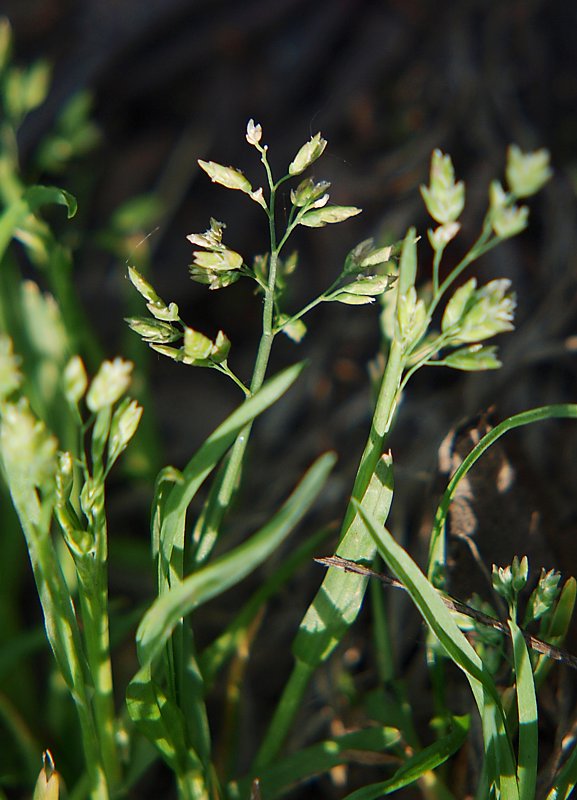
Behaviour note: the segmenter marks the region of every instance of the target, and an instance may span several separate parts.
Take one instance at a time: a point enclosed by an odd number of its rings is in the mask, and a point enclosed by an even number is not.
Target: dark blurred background
[[[429,156],[435,146],[452,155],[458,177],[467,181],[467,200],[462,233],[446,254],[450,266],[475,239],[486,207],[489,181],[503,175],[506,147],[514,141],[526,150],[548,147],[556,176],[539,196],[532,199],[529,231],[485,256],[475,269],[481,280],[510,277],[518,293],[518,329],[499,341],[503,370],[476,375],[431,370],[420,373],[409,388],[391,441],[398,470],[393,526],[405,542],[418,542],[439,493],[437,450],[450,429],[494,405],[492,420],[544,403],[576,401],[577,4],[563,0],[460,0],[456,2],[399,0],[4,0],[0,6],[14,26],[17,60],[45,58],[54,64],[53,86],[47,102],[25,122],[20,142],[24,165],[74,92],[90,90],[102,142],[73,169],[53,180],[79,196],[82,237],[76,248],[77,288],[109,356],[124,352],[127,287],[124,258],[103,247],[101,233],[116,209],[135,195],[155,194],[159,218],[147,229],[152,281],[164,299],[177,301],[187,322],[212,336],[222,327],[232,341],[231,365],[248,379],[259,335],[260,301],[246,282],[212,294],[188,278],[191,249],[185,234],[204,231],[211,215],[227,223],[227,243],[246,257],[267,247],[264,214],[243,196],[212,185],[196,164],[198,157],[240,167],[257,187],[262,181],[259,161],[243,137],[249,117],[261,123],[273,166],[279,176],[302,144],[319,129],[330,144],[314,175],[332,182],[332,201],[362,207],[365,213],[339,226],[299,231],[293,242],[302,254],[291,301],[297,309],[334,280],[349,249],[369,235],[385,242],[400,238],[413,223],[424,237],[420,246],[422,281],[427,279],[431,260],[425,234],[429,224],[417,187],[428,180]],[[379,350],[378,308],[329,305],[308,318],[309,334],[299,346],[287,340],[277,342],[272,371],[305,356],[312,362],[297,389],[257,427],[243,528],[250,529],[291,486],[304,467],[322,450],[335,447],[340,457],[338,472],[325,502],[331,514],[342,512],[370,421],[371,395],[366,364]],[[478,529],[481,554],[494,561],[504,539],[511,554],[535,539],[535,569],[546,563],[576,574],[575,425],[555,422],[512,434],[500,455],[515,467],[516,487],[505,499],[506,512],[496,511],[497,480],[490,468],[480,474]],[[153,396],[166,461],[179,465],[241,398],[220,376],[152,358]],[[280,632],[289,638],[306,604],[303,599]],[[310,576],[315,586],[320,576],[313,566]]]

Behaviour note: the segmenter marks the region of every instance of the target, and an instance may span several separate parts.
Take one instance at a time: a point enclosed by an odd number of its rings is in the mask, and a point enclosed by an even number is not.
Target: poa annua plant
[[[552,663],[530,655],[517,615],[517,596],[527,577],[526,559],[496,571],[495,588],[507,598],[513,653],[510,687],[502,693],[483,659],[462,632],[465,622],[443,603],[444,520],[457,483],[492,441],[511,428],[553,416],[577,417],[577,406],[556,406],[525,412],[504,422],[481,441],[451,480],[436,515],[426,576],[385,527],[393,495],[393,462],[386,443],[401,396],[415,371],[429,365],[476,371],[500,367],[491,337],[513,329],[515,298],[508,281],[499,278],[480,288],[473,277],[461,282],[461,274],[481,255],[526,227],[529,210],[518,203],[538,191],[550,176],[547,153],[526,154],[511,146],[507,158],[506,187],[494,182],[480,236],[462,260],[445,274],[442,268],[443,253],[458,234],[466,187],[455,179],[451,159],[437,150],[432,157],[430,182],[421,193],[436,226],[427,234],[434,254],[429,287],[417,287],[418,235],[412,228],[398,244],[362,242],[349,253],[335,283],[297,312],[285,306],[284,290],[298,261],[286,252],[290,237],[299,226],[318,227],[343,222],[361,211],[356,207],[330,205],[327,182],[302,175],[321,158],[327,143],[318,133],[299,149],[282,178],[273,177],[260,125],[250,121],[245,136],[263,164],[263,184],[255,188],[239,170],[208,161],[198,163],[214,182],[245,195],[263,217],[268,231],[268,252],[249,261],[227,240],[225,224],[211,218],[207,231],[187,237],[193,246],[191,278],[211,290],[228,288],[241,278],[254,281],[262,300],[262,333],[250,380],[237,375],[230,364],[234,351],[224,331],[212,339],[182,320],[176,302],[162,300],[149,280],[129,266],[129,278],[146,305],[149,315],[129,317],[128,325],[156,352],[185,365],[215,369],[230,378],[244,395],[240,407],[211,434],[182,471],[168,466],[157,477],[151,520],[152,553],[157,567],[157,597],[142,618],[136,636],[138,669],[127,689],[126,715],[114,702],[108,604],[108,529],[105,509],[107,476],[137,430],[143,408],[128,396],[132,366],[121,358],[104,362],[90,381],[81,359],[74,354],[62,372],[60,389],[75,424],[76,440],[62,447],[29,402],[21,362],[8,335],[0,339],[0,451],[3,473],[25,536],[50,644],[60,672],[77,710],[85,762],[73,796],[102,799],[124,795],[157,756],[174,772],[179,798],[274,799],[302,780],[350,760],[356,751],[390,752],[399,765],[393,773],[348,795],[351,800],[377,798],[415,782],[427,797],[451,798],[450,782],[439,767],[460,748],[470,732],[470,716],[455,716],[441,689],[447,657],[464,671],[482,722],[485,757],[477,797],[528,798],[535,796],[537,744],[537,692]],[[290,388],[303,367],[300,363],[267,380],[271,347],[279,332],[301,342],[306,332],[303,317],[323,301],[365,306],[380,301],[386,360],[371,426],[338,541],[339,558],[369,564],[378,552],[411,596],[429,628],[428,660],[436,693],[436,739],[426,747],[420,743],[389,646],[382,598],[374,591],[380,687],[369,697],[370,720],[356,729],[292,754],[282,751],[313,674],[329,658],[360,611],[368,577],[330,566],[291,643],[295,663],[262,742],[253,744],[253,764],[239,776],[234,751],[217,761],[206,701],[217,675],[231,659],[239,664],[255,638],[263,605],[299,566],[317,552],[324,532],[294,550],[210,645],[200,650],[194,638],[194,615],[201,605],[242,580],[282,544],[321,492],[335,459],[331,454],[321,456],[270,520],[241,544],[213,556],[239,484],[252,422]],[[523,624],[538,620],[543,638],[560,640],[565,634],[575,599],[575,583],[546,572],[531,597]],[[572,753],[553,778],[550,797],[568,797],[577,776],[576,757]],[[47,753],[35,797],[55,797],[59,791],[52,756]],[[209,476],[213,478],[202,512],[194,523],[186,518],[190,503]],[[275,214],[279,189],[291,180],[291,210],[282,226]],[[229,679],[229,720],[240,702],[242,669],[234,669]]]
[[[301,317],[321,301],[333,300],[353,304],[371,303],[377,295],[384,301],[383,330],[389,351],[369,438],[359,468],[337,550],[342,558],[371,561],[378,547],[388,564],[409,586],[420,580],[414,564],[402,565],[407,556],[382,530],[392,500],[392,458],[386,451],[386,438],[403,390],[416,370],[427,365],[469,370],[495,369],[500,366],[495,347],[484,343],[497,334],[512,330],[515,299],[508,280],[495,280],[480,288],[473,277],[455,289],[456,282],[471,263],[502,241],[521,232],[527,225],[528,209],[517,202],[537,192],[551,175],[545,151],[525,155],[514,145],[508,152],[507,190],[495,181],[490,188],[490,203],[479,238],[460,263],[441,280],[441,262],[445,249],[459,231],[459,218],[464,207],[465,186],[455,180],[451,159],[437,150],[432,157],[430,184],[421,190],[426,207],[438,226],[427,235],[434,254],[430,292],[420,298],[416,286],[418,236],[411,228],[400,245],[376,246],[368,239],[351,252],[336,283],[296,314],[279,306],[284,280],[295,267],[294,257],[283,262],[281,252],[296,225],[318,226],[341,221],[359,212],[357,208],[328,206],[328,183],[305,177],[290,194],[292,206],[284,232],[276,232],[275,195],[282,184],[313,164],[323,153],[326,143],[318,133],[298,153],[285,176],[275,182],[269,166],[260,126],[249,122],[246,140],[260,152],[268,186],[255,189],[239,170],[211,162],[198,162],[214,182],[246,194],[265,211],[269,222],[270,251],[249,266],[243,257],[223,244],[224,225],[212,219],[209,231],[188,237],[196,247],[190,276],[213,289],[224,288],[244,276],[255,280],[263,294],[263,334],[252,381],[244,391],[248,398],[260,385],[274,335],[283,330],[299,342],[305,332]],[[296,663],[251,771],[275,797],[275,761],[301,703],[309,678],[332,651],[358,613],[363,596],[364,578],[330,569],[292,644]],[[229,342],[221,332],[214,343],[174,318],[178,326],[162,331],[172,341],[184,339],[181,348],[166,347],[161,337],[143,329],[146,319],[130,319],[129,324],[155,349],[179,361],[216,368],[228,373]],[[482,715],[496,715],[486,732],[488,753],[494,746],[493,736],[506,740],[506,761],[484,777],[486,791],[498,790],[508,774],[518,793],[528,791],[515,765],[495,684],[481,684],[473,687]],[[450,654],[475,681],[486,677],[478,657],[462,636],[446,610],[441,617],[469,659],[457,658],[454,645],[448,648],[446,630],[440,635],[437,623],[431,627]],[[218,489],[236,483],[248,434],[246,429],[238,439]],[[156,299],[153,290],[131,271],[130,278],[145,298],[153,315],[165,322],[167,305]],[[440,533],[444,517],[441,510],[431,544],[430,575],[438,574],[444,558]],[[404,776],[362,792],[363,797],[376,797],[415,778],[406,764]],[[221,494],[220,512],[215,512],[212,498],[205,518],[220,522],[231,492]],[[432,595],[420,609],[431,625],[440,604]],[[464,733],[463,722],[452,722],[450,734],[454,747]],[[434,313],[445,300],[440,332],[434,331],[432,323]],[[200,551],[207,528],[195,529]],[[446,739],[431,753],[432,764],[447,743]],[[570,605],[573,586],[568,584],[565,605]],[[574,409],[561,408],[556,413],[574,414]],[[428,595],[433,587],[422,577]],[[210,533],[211,545],[217,532],[215,527]]]
[[[17,396],[22,379],[8,340],[4,339],[2,356],[3,388],[1,414],[0,443],[6,480],[25,535],[34,575],[43,609],[47,635],[60,671],[77,709],[86,759],[88,784],[93,796],[108,796],[108,787],[118,784],[120,776],[113,695],[108,623],[107,526],[104,508],[105,477],[136,431],[142,410],[134,401],[121,399],[129,385],[131,365],[119,359],[104,363],[88,388],[86,404],[91,416],[86,422],[82,419],[78,405],[87,389],[87,378],[81,361],[77,357],[70,362],[64,377],[68,400],[78,415],[79,436],[88,438],[88,448],[80,440],[76,457],[70,452],[58,452],[58,441],[33,414],[25,398]],[[53,515],[58,522],[61,534],[74,564],[82,626],[81,630],[74,602],[51,533]],[[80,494],[74,493],[75,463],[82,478]]]

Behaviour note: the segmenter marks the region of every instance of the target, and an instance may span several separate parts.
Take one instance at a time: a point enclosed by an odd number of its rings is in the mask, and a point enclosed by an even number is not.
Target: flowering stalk
[[[250,394],[254,394],[263,385],[274,339],[273,319],[279,247],[278,248],[275,221],[275,209],[277,185],[274,181],[266,155],[266,149],[257,142],[255,145],[261,154],[261,159],[265,167],[270,191],[270,196],[267,211],[269,226],[270,256],[268,280],[265,289],[262,320],[262,332],[250,386]],[[203,540],[208,533],[209,539],[214,539],[238,484],[245,452],[253,423],[249,423],[239,434],[233,446],[217,496],[216,507],[221,512],[211,518],[211,530],[202,533]]]
[[[441,226],[428,235],[433,249],[433,297],[428,305],[417,293],[415,286],[417,268],[416,231],[410,228],[402,244],[395,293],[382,296],[385,309],[384,332],[389,343],[388,359],[381,383],[370,432],[359,466],[336,552],[339,556],[357,561],[371,561],[377,549],[357,509],[385,525],[392,496],[392,465],[389,457],[383,457],[387,437],[402,391],[415,371],[426,364],[441,365],[467,370],[493,369],[501,366],[492,348],[483,347],[479,342],[513,328],[514,296],[508,293],[509,281],[495,280],[478,290],[475,278],[456,291],[446,307],[440,335],[428,333],[433,313],[445,292],[469,264],[504,238],[519,232],[526,223],[526,214],[514,208],[515,192],[537,191],[550,176],[546,159],[524,156],[539,174],[530,181],[526,175],[526,169],[517,162],[517,172],[523,175],[517,181],[507,169],[512,193],[505,198],[492,192],[490,209],[484,221],[482,232],[476,243],[443,283],[439,283],[439,269],[443,250],[460,229],[457,220],[464,206],[465,189],[461,182],[455,184],[453,167],[449,157],[436,150],[432,159],[430,187],[423,187],[422,195],[429,212]],[[306,612],[293,646],[295,664],[253,767],[255,775],[273,760],[284,742],[313,672],[328,657],[356,617],[361,605],[365,588],[363,578],[349,575],[349,583],[356,581],[355,587],[344,592],[329,569],[317,594]],[[457,348],[464,343],[468,345],[440,358],[440,352],[446,347]],[[513,155],[519,160],[519,151],[509,150],[509,163]],[[503,208],[508,212],[504,221]]]
[[[332,286],[297,312],[285,313],[282,304],[284,284],[297,262],[281,253],[296,226],[319,227],[348,219],[361,211],[355,207],[329,205],[328,183],[305,177],[290,194],[292,205],[284,232],[278,232],[275,221],[276,196],[280,186],[312,165],[322,154],[327,143],[317,134],[299,150],[284,176],[275,182],[267,157],[267,147],[261,144],[262,128],[250,120],[245,138],[259,152],[267,180],[267,200],[262,187],[255,189],[238,169],[200,160],[199,164],[214,182],[247,195],[266,212],[269,231],[269,252],[248,265],[240,254],[223,244],[224,224],[212,219],[207,232],[187,237],[195,247],[190,277],[214,290],[228,286],[244,276],[254,280],[263,296],[262,332],[247,398],[263,385],[274,336],[282,331],[298,342],[306,331],[302,318],[320,302],[340,302],[350,305],[366,305],[380,297],[384,306],[383,333],[388,342],[388,357],[367,442],[360,462],[336,552],[343,558],[371,560],[377,547],[365,523],[367,516],[379,524],[385,524],[393,495],[392,457],[385,452],[387,437],[405,385],[417,369],[428,364],[467,370],[495,369],[500,365],[493,348],[482,344],[486,339],[512,328],[515,299],[506,280],[495,280],[479,288],[473,278],[455,291],[445,307],[440,332],[430,330],[434,312],[447,291],[470,263],[505,238],[520,232],[527,223],[527,209],[515,205],[516,199],[534,192],[550,177],[546,158],[510,149],[507,173],[508,191],[494,183],[490,192],[490,206],[477,243],[443,281],[440,273],[443,252],[460,230],[458,219],[465,203],[465,186],[455,180],[451,158],[436,150],[432,157],[430,186],[422,188],[423,200],[439,227],[428,232],[433,253],[431,295],[417,292],[417,233],[411,228],[400,244],[376,248],[371,239],[361,243],[348,255],[341,273]],[[252,770],[255,776],[271,762],[282,745],[313,671],[329,656],[359,612],[367,580],[359,575],[337,575],[331,568],[304,617],[293,645],[295,665]],[[154,349],[184,363],[214,367],[225,363],[230,345],[222,333],[224,348],[180,322],[175,305],[162,302],[149,284],[131,270],[130,277],[157,321],[148,328],[142,320],[129,322]],[[193,535],[197,567],[209,556],[239,480],[251,425],[247,425],[238,435],[225,466],[214,483]],[[181,336],[174,323],[184,328],[184,347],[166,346]]]
[[[82,635],[93,688],[94,715],[107,782],[111,790],[120,785],[121,773],[116,738],[116,728],[110,648],[108,598],[108,536],[105,509],[105,477],[136,431],[143,411],[135,401],[122,397],[130,385],[132,364],[119,358],[104,362],[89,386],[81,360],[76,357],[70,361],[65,371],[65,388],[67,399],[78,418],[82,418],[79,405],[85,394],[87,407],[93,416],[90,465],[83,446],[79,452],[83,483],[78,502],[72,502],[71,494],[74,486],[74,459],[70,453],[62,453],[57,474],[56,514],[63,536],[72,556],[77,573],[83,625]],[[79,505],[82,513],[82,518],[75,511]]]
[[[101,747],[102,741],[95,717],[92,701],[92,677],[85,658],[83,644],[72,599],[51,536],[51,522],[55,499],[55,485],[57,466],[57,441],[34,416],[23,399],[15,402],[9,397],[21,385],[21,378],[7,341],[3,339],[0,348],[0,374],[9,380],[3,381],[0,396],[0,452],[9,490],[25,536],[34,576],[43,612],[47,636],[63,678],[73,699],[78,715],[89,780],[91,797],[95,800],[109,800],[109,787],[107,769]]]
[[[281,259],[281,253],[296,226],[320,227],[341,222],[361,212],[359,208],[329,205],[328,182],[304,178],[291,193],[292,208],[284,231],[278,232],[275,218],[277,193],[282,184],[307,170],[324,152],[327,143],[318,133],[301,147],[291,162],[285,175],[275,181],[267,156],[268,146],[261,144],[262,128],[251,120],[247,125],[246,139],[258,152],[266,175],[267,191],[260,187],[255,190],[240,170],[211,161],[199,161],[200,166],[214,182],[247,195],[266,213],[270,248],[267,256],[255,259],[254,267],[248,266],[240,254],[227,246],[223,240],[224,224],[211,218],[209,229],[202,234],[190,234],[187,238],[196,248],[190,270],[192,279],[214,290],[228,287],[242,276],[254,279],[263,295],[262,331],[251,380],[247,388],[230,370],[227,360],[230,344],[221,331],[215,343],[199,332],[187,327],[180,318],[176,304],[162,301],[151,285],[133,268],[129,268],[129,279],[146,301],[148,309],[154,318],[129,318],[128,323],[153,349],[178,361],[195,365],[215,368],[231,377],[248,399],[260,389],[265,379],[274,338],[281,330],[298,342],[307,330],[300,319],[320,302],[338,302],[361,305],[370,303],[393,285],[387,276],[365,275],[361,273],[388,260],[390,248],[375,249],[370,242],[365,242],[355,257],[329,289],[292,316],[280,310],[280,299],[285,280],[296,265],[296,259]],[[200,519],[194,534],[197,564],[205,559],[211,550],[223,518],[238,484],[251,426],[247,425],[238,435],[220,479],[213,484],[204,515]],[[172,344],[183,336],[185,345],[179,349]],[[225,346],[219,347],[220,336]]]

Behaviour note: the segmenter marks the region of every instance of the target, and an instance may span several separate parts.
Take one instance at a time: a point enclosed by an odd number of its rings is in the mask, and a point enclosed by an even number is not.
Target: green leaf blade
[[[387,726],[349,732],[332,740],[320,742],[276,761],[258,775],[262,796],[270,800],[280,797],[289,789],[311,777],[328,771],[336,766],[346,763],[352,759],[355,750],[379,753],[396,746],[401,738],[398,729]],[[246,797],[251,783],[252,775],[239,782],[238,789],[241,797]]]
[[[301,519],[319,493],[334,463],[335,456],[327,453],[315,462],[290,497],[270,521],[246,542],[185,579],[158,598],[145,615],[137,632],[138,653],[141,665],[150,664],[160,653],[180,619],[198,606],[230,588],[252,571],[270,555]]]
[[[537,776],[538,750],[538,713],[534,679],[531,662],[525,640],[519,627],[514,620],[509,619],[508,623],[513,643],[513,654],[515,671],[519,732],[517,778],[519,787],[519,794],[520,800],[533,800],[535,796]]]
[[[66,209],[68,219],[72,218],[76,213],[77,209],[77,202],[74,196],[67,191],[58,187],[50,186],[36,185],[28,188],[24,193],[23,197],[31,213],[35,213],[41,206],[51,204],[63,205]]]
[[[345,800],[375,800],[392,793],[413,783],[425,774],[437,768],[460,749],[467,736],[469,728],[469,717],[453,717],[453,728],[450,733],[411,757],[399,768],[393,777],[385,781],[363,787],[346,796]]]
[[[182,479],[171,488],[166,497],[160,511],[159,530],[157,535],[159,550],[159,590],[162,594],[182,579],[185,519],[188,507],[201,485],[233,442],[242,428],[278,400],[297,378],[303,368],[304,364],[298,364],[278,374],[265,383],[257,393],[247,400],[222,423],[204,443],[182,472]]]
[[[504,712],[499,695],[492,678],[479,656],[459,628],[440,595],[409,555],[393,538],[386,528],[378,525],[373,517],[357,504],[357,508],[381,555],[394,575],[403,583],[424,620],[453,662],[463,670],[470,684],[482,719],[486,753],[491,756],[486,765],[490,784],[505,787],[508,794],[504,795],[510,800],[518,797],[515,762],[511,740],[506,729]]]

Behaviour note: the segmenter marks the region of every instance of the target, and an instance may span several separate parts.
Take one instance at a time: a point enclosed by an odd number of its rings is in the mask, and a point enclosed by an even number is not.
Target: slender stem
[[[80,663],[82,658],[82,649],[76,631],[70,637],[71,627],[59,624],[52,633],[51,644],[61,670],[64,674],[68,672],[72,679],[68,684],[78,714],[86,766],[90,784],[90,795],[93,800],[110,800],[110,786],[100,740],[97,721],[91,708],[90,691],[85,682]],[[37,551],[39,558],[38,562],[34,567],[35,577],[44,613],[46,619],[63,614],[62,604],[56,601],[58,589],[49,589],[47,593],[42,587],[55,582],[50,575],[56,576],[61,569],[56,563],[52,544],[46,539],[39,541]],[[60,649],[60,660],[54,645]],[[64,668],[62,656],[67,661]],[[62,603],[68,603],[62,595]]]
[[[289,180],[290,180],[295,176],[288,174],[286,174],[278,180],[274,186],[274,189],[276,192],[281,185]]]
[[[102,449],[105,437],[98,435],[103,426],[107,431],[110,423],[110,413],[101,412],[97,416],[93,433],[93,476],[90,480],[94,488],[89,517],[89,530],[93,544],[92,551],[85,555],[79,555],[74,558],[79,582],[79,597],[81,605],[83,628],[82,632],[88,665],[94,690],[92,699],[97,737],[99,741],[103,766],[111,791],[120,784],[121,772],[115,733],[115,714],[110,647],[108,601],[108,544],[104,481],[105,477]]]
[[[254,394],[262,385],[266,373],[274,336],[273,328],[274,294],[276,282],[276,276],[278,264],[278,251],[275,246],[271,251],[271,255],[269,269],[269,280],[264,302],[263,315],[263,331],[260,342],[250,387],[251,394]]]
[[[84,627],[83,634],[86,646],[86,652],[88,664],[94,686],[93,702],[96,732],[100,745],[103,767],[111,791],[119,784],[121,775],[115,738],[115,716],[109,643],[109,630],[107,609],[103,604],[107,594],[105,583],[97,567],[91,581],[88,575],[78,579],[81,586],[81,604]],[[88,580],[93,584],[88,586]]]
[[[334,291],[336,294],[336,289],[341,279],[340,277],[326,290],[318,297],[310,302],[298,312],[293,315],[289,318],[285,320],[281,326],[275,330],[275,333],[281,330],[288,325],[297,321],[300,319],[311,310],[323,302],[329,301],[332,299],[331,295]]]
[[[73,699],[78,716],[91,796],[92,800],[108,800],[109,794],[101,750],[90,700],[90,691],[87,684],[86,665],[74,607],[50,534],[50,516],[40,506],[36,492],[27,490],[8,474],[9,489],[25,536],[38,593],[44,616],[47,636],[60,671]]]
[[[300,222],[300,220],[311,207],[306,206],[299,209],[293,220],[291,211],[291,217],[289,217],[289,222],[285,231],[276,249],[278,254],[282,249],[295,228],[297,227]]]
[[[315,307],[325,301],[325,295],[323,294],[312,301],[308,304],[302,309],[283,322],[281,326],[280,325],[274,332],[280,331],[287,326],[299,320],[306,314]]]
[[[405,372],[399,388],[400,393],[402,393],[410,379],[416,371],[424,366],[444,366],[444,361],[438,361],[430,360],[432,356],[441,351],[450,341],[450,336],[442,334],[435,339],[430,347],[424,348],[416,363],[415,363]]]
[[[268,282],[264,297],[262,332],[250,387],[250,394],[254,394],[263,385],[274,337],[273,322],[275,291],[278,262],[278,252],[275,222],[275,212],[276,190],[264,152],[262,159],[266,169],[271,189],[268,214],[269,220],[270,256]],[[229,504],[237,484],[252,425],[252,422],[242,429],[233,446],[220,489],[218,496],[218,505],[222,510],[222,516]]]
[[[228,366],[226,362],[222,362],[221,364],[215,364],[214,368],[226,375],[239,387],[246,397],[250,396],[250,391],[232,370]]]
[[[361,503],[367,494],[366,509],[372,513],[376,510],[368,505],[377,497],[369,491],[369,486],[383,453],[385,441],[400,395],[399,391],[405,360],[402,344],[398,339],[393,339],[376,406],[368,439],[361,460],[342,528],[338,551],[344,553],[355,553],[355,558],[365,558],[367,554],[363,552],[362,533],[355,525],[357,514],[353,499]],[[333,618],[324,620],[325,632],[316,636],[318,644],[313,652],[308,652],[306,661],[299,657],[298,648],[295,643],[295,665],[278,704],[255,762],[255,770],[262,768],[274,759],[285,741],[298,709],[302,707],[302,699],[307,686],[315,670],[329,655],[338,640],[344,635],[343,621],[340,610],[335,606],[338,598],[334,597],[335,607],[332,612]],[[326,604],[329,590],[324,583],[317,595],[319,602]],[[316,597],[306,614],[319,615],[314,609]],[[348,612],[348,625],[352,622],[351,608]],[[306,629],[306,616],[301,625],[301,631]],[[358,605],[362,600],[362,590],[359,588]],[[337,628],[328,630],[328,625],[336,624]]]
[[[401,380],[405,362],[405,357],[402,344],[398,339],[394,339],[392,343],[387,364],[379,392],[370,432],[361,460],[354,485],[351,499],[361,501],[384,450],[384,445],[400,395]],[[346,512],[344,531],[348,526],[349,522],[357,513],[351,501]]]
[[[285,684],[281,698],[277,706],[272,720],[257,756],[251,771],[256,775],[263,768],[272,762],[281,748],[297,712],[302,706],[302,699],[312,675],[312,670],[309,664],[297,659],[288,680]]]
[[[466,268],[470,264],[482,255],[490,250],[502,241],[500,237],[496,237],[489,239],[491,232],[490,222],[485,218],[481,234],[473,246],[446,278],[435,293],[428,311],[429,320],[431,319],[434,311],[447,290]]]
[[[279,254],[294,229],[298,223],[297,221],[293,221],[287,228],[276,249],[277,255]]]
[[[435,251],[433,263],[433,296],[436,297],[439,291],[439,273],[440,265],[445,247],[441,247]]]

